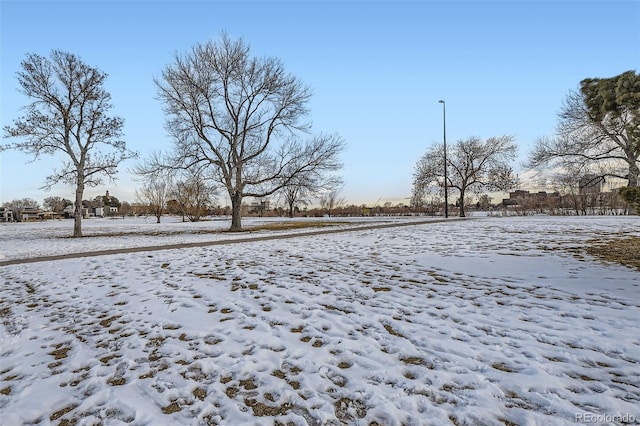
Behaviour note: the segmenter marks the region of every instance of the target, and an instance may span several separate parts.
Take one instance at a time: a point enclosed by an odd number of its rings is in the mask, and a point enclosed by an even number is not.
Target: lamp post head
[[[444,100],[440,100],[437,102],[444,104],[445,104],[445,101]]]

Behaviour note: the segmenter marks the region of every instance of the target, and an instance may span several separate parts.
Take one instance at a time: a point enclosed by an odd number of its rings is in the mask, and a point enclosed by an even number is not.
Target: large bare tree
[[[287,73],[279,60],[274,58],[255,58],[250,55],[249,47],[242,39],[232,40],[224,33],[219,40],[196,45],[185,55],[176,55],[174,63],[166,68],[156,83],[167,118],[166,126],[174,140],[176,162],[186,168],[205,165],[228,192],[232,206],[231,231],[241,231],[241,205],[244,197],[266,197],[281,189],[299,174],[321,169],[333,161],[339,150],[323,149],[298,149],[297,134],[308,131],[311,126],[305,121],[308,111],[307,104],[311,96],[311,90],[295,77]],[[330,144],[336,141],[332,138],[318,139]]]
[[[75,185],[75,217],[73,237],[81,237],[82,201],[85,187],[100,185],[104,176],[113,179],[121,162],[136,155],[127,149],[122,137],[123,119],[107,115],[112,106],[110,94],[103,87],[108,75],[86,64],[76,55],[54,49],[49,58],[29,53],[21,63],[22,70],[16,74],[23,93],[32,101],[26,107],[26,115],[14,121],[14,125],[5,127],[5,136],[22,138],[20,142],[3,145],[0,149],[16,149],[33,155],[35,160],[44,155],[62,154],[64,165],[47,178],[46,189],[60,182]]]
[[[460,217],[465,217],[465,197],[469,191],[477,194],[493,191],[507,191],[516,185],[516,180],[512,171],[511,162],[515,160],[517,152],[517,147],[512,136],[491,137],[484,141],[476,137],[456,141],[453,146],[447,149],[447,187],[459,190]],[[434,144],[420,159],[416,165],[413,191],[416,204],[427,190],[434,188],[438,190],[444,188],[444,153],[442,144]]]
[[[632,70],[611,78],[593,79],[583,79],[580,84],[580,91],[570,91],[558,115],[559,120],[555,136],[538,139],[531,153],[527,166],[533,168],[551,167],[576,171],[583,175],[592,175],[594,182],[600,182],[609,177],[619,178],[628,180],[628,187],[637,188],[640,174],[640,75]]]

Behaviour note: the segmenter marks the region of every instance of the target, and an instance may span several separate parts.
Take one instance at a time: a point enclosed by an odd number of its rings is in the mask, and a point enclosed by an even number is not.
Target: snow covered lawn
[[[319,425],[570,424],[587,418],[622,424],[625,419],[640,421],[640,272],[579,254],[586,240],[640,234],[638,217],[523,217],[489,218],[197,248],[71,259],[0,267],[0,417],[3,425],[42,424],[118,425],[274,424]],[[179,233],[174,239],[127,231],[124,243],[114,237],[60,238],[72,231],[68,221],[60,232],[52,223],[0,225],[0,253],[7,258],[26,256],[29,247],[38,254],[84,251],[99,243],[97,249],[212,238],[212,234]],[[156,229],[174,229],[184,224],[166,223]],[[235,238],[228,233],[214,238]]]

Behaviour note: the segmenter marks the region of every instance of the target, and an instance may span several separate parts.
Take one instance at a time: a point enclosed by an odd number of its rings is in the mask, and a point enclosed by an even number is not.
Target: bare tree
[[[457,189],[459,193],[460,217],[465,217],[465,197],[470,190],[476,195],[492,191],[507,191],[515,187],[516,179],[513,174],[510,162],[516,159],[517,147],[512,136],[491,137],[485,141],[475,137],[458,141],[447,151],[448,187]],[[442,145],[434,144],[415,165],[413,198],[424,196],[429,188],[440,189],[444,187],[444,154]]]
[[[341,188],[335,188],[325,192],[321,195],[319,200],[322,208],[327,211],[328,216],[331,217],[332,211],[340,206],[344,205],[346,202],[345,198],[340,197]]]
[[[286,185],[298,174],[320,169],[328,162],[335,161],[330,151],[314,148],[299,150],[295,134],[308,131],[310,127],[304,120],[308,112],[307,105],[312,92],[296,78],[286,72],[281,62],[274,58],[255,58],[250,56],[248,45],[240,39],[234,41],[224,34],[219,41],[196,45],[186,55],[176,55],[174,64],[166,68],[156,83],[167,117],[167,128],[175,140],[175,164],[182,164],[185,168],[201,165],[211,168],[216,178],[228,192],[232,206],[231,231],[241,231],[241,206],[243,197],[261,198],[271,195]],[[306,161],[300,161],[299,155],[305,155]]]
[[[586,209],[585,201],[580,192],[580,173],[578,169],[571,168],[567,169],[562,169],[549,176],[547,184],[562,197],[562,208],[572,210],[576,216],[587,210]]]
[[[563,106],[558,115],[559,121],[555,138],[539,138],[532,151],[527,166],[532,168],[555,167],[577,171],[582,175],[592,175],[594,180],[602,180],[608,177],[627,179],[629,187],[638,187],[638,180],[640,173],[640,75],[631,70],[613,78],[597,79],[586,79],[580,82],[580,91],[571,91],[566,98]]]
[[[279,192],[287,204],[289,217],[293,217],[296,204],[308,204],[312,198],[318,198],[322,193],[337,190],[343,185],[342,178],[331,173],[340,169],[343,165],[338,159],[338,155],[344,148],[344,142],[336,135],[322,135],[312,140],[304,146],[299,146],[297,150],[304,150],[308,151],[294,154],[296,161],[292,161],[285,170],[284,177],[285,182]],[[314,157],[320,157],[315,151],[323,151],[321,158],[327,159],[317,167],[304,169],[303,164],[313,161]]]
[[[63,198],[59,196],[51,196],[44,199],[43,203],[43,207],[48,210],[54,212],[60,212],[64,210],[68,206],[74,204],[69,200]]]
[[[21,64],[22,70],[16,74],[23,93],[33,101],[26,107],[27,115],[14,121],[14,125],[5,127],[5,136],[25,138],[21,142],[5,145],[0,149],[15,149],[31,154],[37,159],[42,155],[64,154],[66,160],[62,167],[47,178],[46,189],[60,182],[75,185],[75,208],[74,237],[81,237],[82,200],[85,187],[101,184],[103,175],[113,179],[121,162],[136,155],[127,149],[124,141],[120,139],[124,122],[122,118],[107,116],[108,111],[112,108],[110,94],[103,88],[107,75],[96,68],[86,65],[78,56],[54,49],[49,59],[36,54],[29,54]]]
[[[29,198],[23,198],[21,199],[15,199],[10,202],[3,203],[2,207],[8,208],[12,210],[21,210],[26,208],[33,209],[38,209],[39,205],[37,201],[33,199]]]
[[[119,209],[119,215],[123,215],[123,219],[126,215],[130,215],[134,214],[134,210],[132,205],[128,202],[126,201],[122,201],[120,206]]]
[[[156,217],[157,223],[161,223],[161,217],[167,209],[167,204],[171,196],[175,194],[174,182],[174,177],[179,171],[174,170],[170,167],[157,167],[161,164],[166,164],[166,160],[160,152],[154,152],[145,160],[137,164],[130,172],[136,174],[142,183],[142,187],[136,191],[136,197],[138,202],[146,206],[146,211],[151,213]]]
[[[192,222],[200,221],[202,217],[208,213],[212,203],[216,200],[216,187],[208,182],[208,180],[202,172],[196,172],[192,171],[187,171],[186,176],[182,179],[178,180],[173,187],[173,191],[170,194],[174,200],[184,219],[185,216]]]
[[[167,203],[172,190],[171,180],[167,177],[158,176],[156,179],[147,180],[139,190],[136,190],[136,199],[142,204],[148,207],[148,210],[156,217],[157,223],[161,223],[161,218],[166,209]]]

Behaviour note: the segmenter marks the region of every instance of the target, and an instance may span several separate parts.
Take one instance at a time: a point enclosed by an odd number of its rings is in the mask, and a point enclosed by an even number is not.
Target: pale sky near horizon
[[[27,52],[48,56],[54,48],[80,55],[83,61],[109,74],[106,84],[114,105],[112,113],[125,119],[124,133],[129,148],[145,156],[155,150],[168,150],[172,146],[164,128],[164,118],[153,81],[174,58],[175,53],[184,53],[195,44],[217,39],[224,30],[233,38],[242,37],[251,47],[252,55],[279,57],[286,69],[312,88],[314,95],[309,106],[313,132],[339,133],[349,145],[343,155],[345,185],[341,194],[349,204],[409,203],[414,165],[428,147],[443,140],[443,109],[438,100],[445,99],[447,142],[465,138],[513,135],[520,149],[517,172],[536,138],[553,135],[559,109],[568,92],[576,89],[583,78],[611,77],[629,70],[640,70],[640,1],[444,1],[70,1],[0,1],[0,126],[7,126],[22,114],[20,109],[30,101],[19,92],[16,73]],[[29,155],[8,151],[0,153],[0,203],[27,196],[41,203],[46,196],[57,195],[73,200],[74,188],[59,184],[49,192],[39,189],[60,159],[45,159],[30,163]],[[121,164],[118,181],[84,191],[86,200],[108,191],[123,201],[135,202],[134,189],[140,185],[127,172],[136,162]]]

